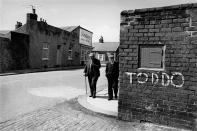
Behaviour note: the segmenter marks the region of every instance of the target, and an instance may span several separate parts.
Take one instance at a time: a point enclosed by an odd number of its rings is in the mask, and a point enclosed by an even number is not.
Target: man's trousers
[[[96,97],[96,86],[98,78],[98,76],[88,76],[88,79],[90,87],[90,93],[92,94],[89,94],[93,97]]]
[[[109,77],[107,78],[108,80],[108,99],[113,99],[113,92],[116,99],[117,98],[118,88],[118,79],[114,79],[114,78]]]

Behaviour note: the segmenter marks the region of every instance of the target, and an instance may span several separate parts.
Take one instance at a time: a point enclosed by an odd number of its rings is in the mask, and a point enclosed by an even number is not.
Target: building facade
[[[167,125],[196,130],[196,126],[197,98],[196,94],[197,92],[197,38],[196,31],[197,33],[197,4],[186,4],[182,5],[178,5],[165,7],[130,10],[121,11],[120,44],[119,54],[120,70],[119,77],[120,81],[119,83],[120,87],[119,91],[118,114],[119,119],[131,121],[134,119]]]
[[[97,42],[93,43],[93,47],[94,47],[92,51],[93,52],[95,53],[96,58],[97,58],[102,62],[100,63],[106,64],[104,63],[108,62],[108,56],[109,54],[113,54],[114,55],[114,59],[118,61],[118,52],[119,42],[104,42],[102,35],[101,38],[100,37],[99,42]]]
[[[21,22],[17,22],[15,26],[15,30],[3,35],[1,34],[2,37],[7,37],[10,39],[9,48],[11,52],[12,56],[13,63],[15,63],[15,66],[11,66],[13,70],[18,69],[31,69],[38,68],[36,69],[47,68],[61,67],[74,66],[79,66],[80,64],[80,53],[81,53],[80,49],[81,49],[78,38],[78,34],[75,32],[70,32],[57,27],[52,26],[48,24],[47,24],[46,20],[42,19],[41,18],[39,22],[38,19],[37,21],[38,17],[36,13],[34,8],[32,13],[27,13],[27,17],[26,22],[23,26]],[[3,38],[2,41],[6,41]],[[9,71],[10,69],[7,68]]]
[[[55,27],[48,24],[47,24],[46,20],[42,19],[38,20],[38,16],[35,9],[32,9],[32,13],[27,13],[26,23],[23,25],[22,23],[17,21],[14,31],[0,31],[0,33],[2,41],[8,36],[11,41],[11,35],[9,35],[14,33],[23,34],[24,37],[28,36],[28,54],[25,55],[29,58],[25,61],[27,61],[28,65],[27,67],[25,63],[26,68],[30,69],[37,68],[51,68],[55,67],[78,66],[83,65],[87,62],[88,58],[88,54],[92,51],[92,32],[79,26],[70,26],[62,28]],[[12,38],[12,42],[14,40],[15,43],[21,43],[20,40],[15,37],[16,38]],[[21,49],[25,46],[21,44]],[[18,63],[16,66],[17,67],[18,65],[22,66]],[[23,68],[25,67],[21,68],[19,69],[25,69]],[[19,62],[18,60],[15,62]]]
[[[88,55],[92,50],[93,49],[92,44],[92,37],[93,33],[90,31],[86,29],[79,26],[69,26],[61,28],[63,29],[70,32],[76,33],[77,35],[78,42],[80,46],[80,64],[83,65],[88,61]]]
[[[39,22],[37,19],[38,15],[34,12],[32,13],[28,13],[27,16],[27,20],[25,25],[21,26],[16,29],[17,32],[24,32],[28,34],[29,35],[30,49],[29,53],[30,63],[30,68],[44,68],[72,66],[76,66],[80,64],[80,60],[79,57],[80,53],[79,50],[80,46],[77,42],[77,34],[63,30],[59,28],[49,25],[45,20],[41,19],[40,20]]]

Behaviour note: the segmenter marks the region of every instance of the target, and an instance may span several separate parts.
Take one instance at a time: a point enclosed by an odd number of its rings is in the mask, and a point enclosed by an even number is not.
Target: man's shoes
[[[95,94],[93,97],[94,98],[96,98]]]
[[[92,95],[88,96],[91,97],[92,97]]]
[[[112,98],[108,98],[109,101],[114,99]]]

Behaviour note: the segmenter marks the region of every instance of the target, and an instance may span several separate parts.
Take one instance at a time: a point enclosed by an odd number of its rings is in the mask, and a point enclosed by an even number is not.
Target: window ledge
[[[147,70],[160,71],[165,71],[165,69],[163,68],[139,68],[136,70]]]
[[[49,60],[49,58],[42,58],[42,60]]]

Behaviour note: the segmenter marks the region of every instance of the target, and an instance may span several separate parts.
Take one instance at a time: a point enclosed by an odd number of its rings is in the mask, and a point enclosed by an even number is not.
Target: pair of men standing
[[[114,57],[113,55],[109,55],[109,61],[106,65],[106,76],[108,80],[108,100],[112,100],[113,98],[113,91],[116,99],[117,99],[118,87],[118,83],[119,69],[118,62],[114,61]],[[96,98],[96,84],[98,79],[100,75],[100,69],[101,65],[99,60],[95,58],[93,53],[89,53],[90,59],[87,63],[84,70],[85,76],[89,77],[88,78],[89,83],[90,87],[90,97]]]

